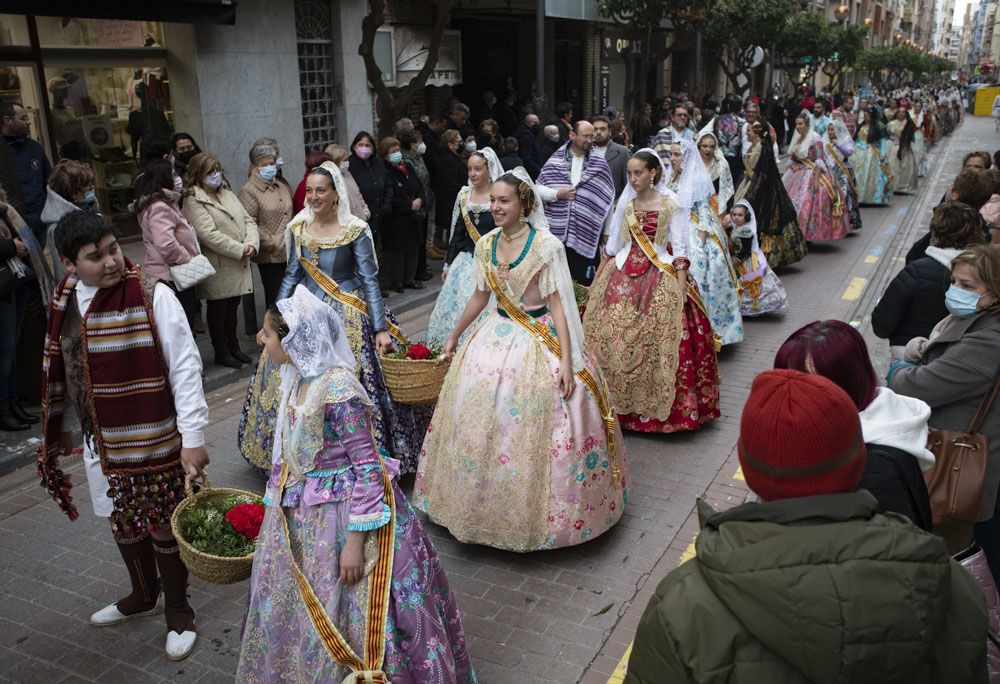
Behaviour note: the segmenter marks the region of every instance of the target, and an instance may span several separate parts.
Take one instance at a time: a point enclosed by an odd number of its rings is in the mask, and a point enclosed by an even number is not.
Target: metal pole
[[[537,0],[536,5],[536,73],[535,77],[537,89],[540,97],[544,98],[545,92],[544,82],[545,60],[545,21],[546,0]]]
[[[694,76],[692,80],[689,94],[693,100],[697,94],[702,94],[702,78],[701,74],[702,70],[702,35],[700,31],[696,31],[695,42]]]

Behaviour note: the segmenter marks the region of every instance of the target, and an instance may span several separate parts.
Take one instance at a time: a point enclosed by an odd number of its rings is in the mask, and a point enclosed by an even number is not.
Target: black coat
[[[439,155],[436,171],[432,178],[432,182],[437,204],[436,214],[438,226],[447,227],[451,220],[452,213],[458,192],[468,181],[467,162],[461,157],[448,150]]]
[[[506,153],[498,158],[504,171],[510,171],[519,166],[525,166],[525,163],[516,151],[512,153]]]
[[[421,133],[422,139],[426,146],[426,150],[423,156],[428,169],[432,176],[434,175],[436,162],[441,153],[441,143],[440,136],[436,133],[423,121],[419,121],[416,125],[415,129]]]
[[[884,445],[866,444],[867,456],[862,476],[857,488],[868,490],[877,500],[878,513],[892,512],[904,515],[923,530],[931,532],[932,516],[928,493],[923,475],[918,462],[913,455],[900,449]]]
[[[925,235],[914,243],[906,255],[905,260],[907,264],[924,256],[927,248],[931,245],[931,234],[929,230]],[[984,244],[989,243],[991,239],[991,231],[992,225],[979,213],[980,223],[984,233]]]
[[[421,234],[420,227],[420,212],[412,210],[412,202],[418,198],[426,201],[424,190],[413,166],[408,162],[404,161],[406,169],[405,173],[397,166],[383,162],[388,180],[391,185],[391,209],[382,219],[382,243],[384,251],[407,252],[417,251]]]
[[[945,295],[950,283],[950,269],[931,257],[925,256],[909,263],[893,279],[872,313],[872,329],[878,337],[889,340],[891,345],[904,346],[914,337],[928,337],[933,327],[950,313],[945,306]]]
[[[385,164],[381,159],[371,157],[367,160],[363,160],[352,153],[349,157],[349,171],[356,182],[370,212],[369,225],[376,236],[380,234],[382,219],[392,208],[392,190]]]
[[[516,130],[515,136],[518,142],[518,154],[524,162],[525,169],[533,180],[538,177],[542,164],[537,138],[537,134],[529,128],[523,125]]]

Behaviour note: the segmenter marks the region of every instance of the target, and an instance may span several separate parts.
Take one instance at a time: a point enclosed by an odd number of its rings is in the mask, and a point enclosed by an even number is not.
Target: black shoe
[[[412,281],[405,284],[405,287],[411,289],[424,289],[424,285],[418,281]]]
[[[29,430],[31,426],[12,415],[9,409],[0,410],[0,431],[11,432],[24,431]]]
[[[244,364],[249,364],[252,360],[249,356],[245,354],[239,349],[230,350],[230,355],[238,361]]]
[[[429,271],[424,271],[416,276],[416,280],[423,281],[428,281],[433,278],[433,274]]]
[[[391,289],[398,293],[403,293],[405,290],[404,285],[401,283],[393,283],[390,287],[392,288]]]
[[[239,369],[243,366],[231,353],[227,352],[225,353],[216,353],[215,358],[215,364],[217,365],[235,369]]]
[[[36,424],[40,421],[40,417],[29,413],[17,402],[11,402],[10,407],[10,413],[17,419],[30,425]]]

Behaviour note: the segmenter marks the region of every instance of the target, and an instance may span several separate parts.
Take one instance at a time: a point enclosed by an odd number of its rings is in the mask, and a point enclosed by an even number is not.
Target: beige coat
[[[247,213],[237,196],[227,188],[220,188],[218,203],[209,198],[202,188],[198,187],[184,199],[183,213],[197,233],[203,252],[216,270],[216,274],[198,287],[199,297],[209,300],[218,300],[253,293],[253,283],[249,257],[242,256],[247,245],[259,250],[260,242],[256,222]]]
[[[292,195],[285,184],[277,181],[270,183],[266,182],[255,173],[247,181],[239,192],[239,198],[248,214],[255,219],[260,237],[261,246],[258,254],[253,260],[260,264],[286,263],[286,251],[284,236],[286,228],[293,218],[293,208]]]

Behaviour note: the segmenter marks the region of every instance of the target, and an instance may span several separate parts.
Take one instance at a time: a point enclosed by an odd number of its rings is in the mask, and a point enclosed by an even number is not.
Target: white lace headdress
[[[676,193],[681,207],[691,209],[697,202],[705,201],[715,192],[713,183],[705,166],[699,155],[694,141],[686,139],[674,144],[680,144],[683,155]],[[670,176],[676,170],[670,165]]]
[[[331,177],[333,186],[338,196],[337,214],[339,225],[346,227],[362,221],[351,213],[347,186],[339,166],[331,161],[325,161],[318,167]],[[293,241],[289,239],[289,231],[293,225],[303,223],[306,227],[314,221],[314,211],[307,200],[302,210],[292,218],[286,229],[286,249],[290,251],[285,256],[288,262],[294,258],[290,252],[291,246]],[[374,241],[370,229],[366,225],[365,234],[372,243],[374,253]]]

